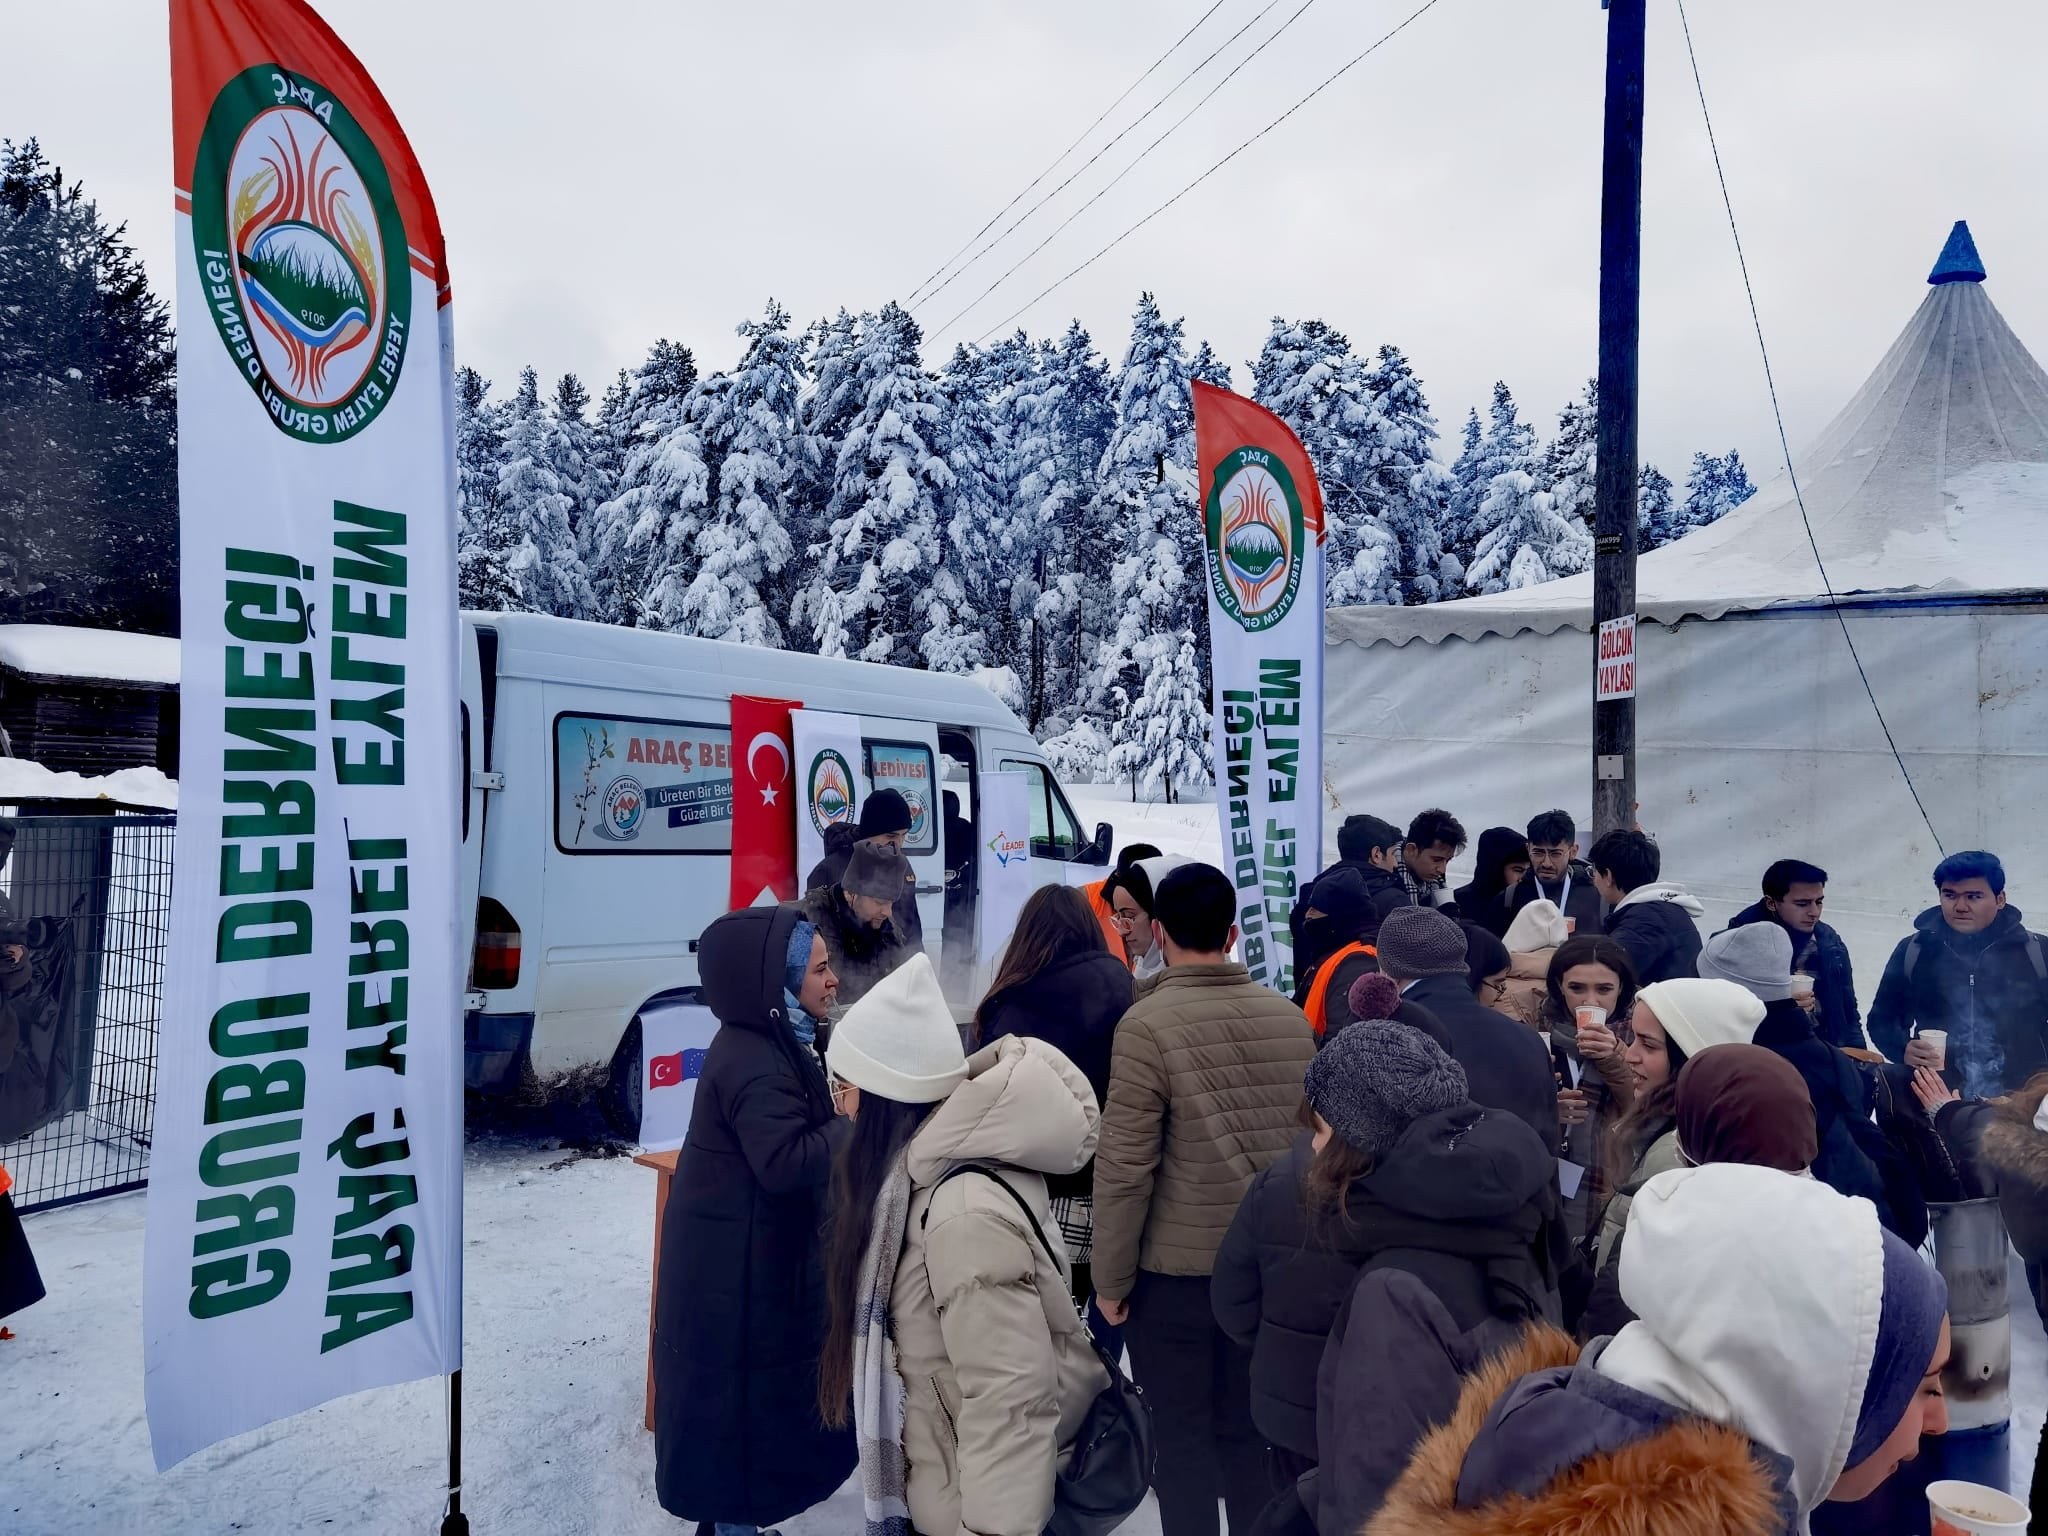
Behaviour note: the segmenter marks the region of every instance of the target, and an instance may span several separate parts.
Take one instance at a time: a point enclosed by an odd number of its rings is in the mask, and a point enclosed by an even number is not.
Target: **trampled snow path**
[[[353,1536],[431,1536],[439,1529],[445,1424],[440,1383],[426,1382],[361,1394],[202,1452],[159,1478],[153,1470],[143,1412],[140,1305],[144,1197],[139,1192],[29,1216],[24,1221],[51,1296],[10,1321],[19,1338],[0,1345],[0,1528],[13,1536],[206,1536],[239,1531],[274,1536],[329,1530]],[[663,1512],[653,1494],[653,1438],[642,1427],[654,1175],[624,1158],[596,1159],[519,1143],[477,1142],[468,1149],[464,1501],[476,1536],[669,1536],[691,1529]],[[783,1527],[784,1536],[845,1536],[861,1526],[857,1486]],[[1150,1507],[1124,1528],[1134,1536],[1157,1536]]]

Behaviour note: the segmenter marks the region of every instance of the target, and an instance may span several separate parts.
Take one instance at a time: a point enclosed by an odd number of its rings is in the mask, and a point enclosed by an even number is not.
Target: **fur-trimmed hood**
[[[1468,1378],[1450,1420],[1427,1436],[1361,1536],[1531,1536],[1538,1532],[1569,1531],[1575,1536],[1779,1536],[1789,1528],[1782,1484],[1749,1438],[1733,1428],[1678,1413],[1655,1400],[1599,1378],[1566,1335],[1537,1324]],[[1502,1437],[1502,1408],[1510,1397],[1526,1400],[1532,1394],[1554,1395],[1561,1419],[1596,1448],[1533,1492],[1472,1487],[1467,1466],[1489,1460],[1487,1440]]]
[[[2044,1115],[2048,1115],[2048,1077],[2040,1077],[2002,1101],[1993,1103],[1983,1131],[1981,1150],[1983,1158],[2005,1179],[2019,1180],[2036,1191],[2048,1192],[2048,1129],[2042,1126]]]

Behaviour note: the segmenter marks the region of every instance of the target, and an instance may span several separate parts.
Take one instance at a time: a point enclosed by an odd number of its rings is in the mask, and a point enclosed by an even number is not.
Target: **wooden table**
[[[637,1154],[633,1159],[635,1164],[654,1169],[657,1175],[654,1211],[654,1233],[650,1303],[649,1341],[644,1428],[650,1432],[654,1429],[655,1381],[653,1350],[656,1300],[658,1296],[664,1214],[678,1160],[678,1151],[670,1151]]]

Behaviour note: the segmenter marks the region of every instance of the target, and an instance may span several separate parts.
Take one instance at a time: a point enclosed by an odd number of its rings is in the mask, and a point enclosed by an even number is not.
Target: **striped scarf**
[[[904,1450],[905,1392],[897,1365],[890,1314],[891,1287],[904,1243],[911,1190],[904,1154],[900,1154],[878,1196],[870,1238],[861,1266],[853,1354],[854,1413],[862,1491],[865,1536],[913,1536],[906,1498],[906,1459]]]

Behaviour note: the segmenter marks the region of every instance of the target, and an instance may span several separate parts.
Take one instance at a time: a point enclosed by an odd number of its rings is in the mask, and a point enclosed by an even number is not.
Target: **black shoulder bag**
[[[1084,1333],[1109,1376],[1109,1384],[1089,1407],[1067,1465],[1056,1474],[1054,1510],[1044,1536],[1108,1536],[1138,1508],[1151,1484],[1157,1457],[1151,1410],[1141,1387],[1130,1380],[1084,1324]],[[1060,1253],[1051,1246],[1025,1199],[991,1167],[964,1163],[946,1172],[939,1184],[966,1173],[980,1173],[1005,1191],[1023,1214],[1039,1244],[1059,1268]]]

